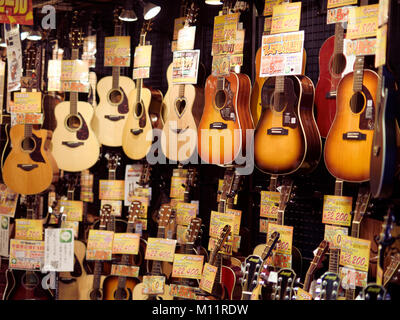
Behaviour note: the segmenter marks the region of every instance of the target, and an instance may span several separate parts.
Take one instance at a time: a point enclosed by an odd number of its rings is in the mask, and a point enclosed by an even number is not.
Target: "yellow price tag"
[[[385,25],[379,28],[378,27],[377,36],[375,62],[375,67],[377,68],[385,64],[386,64],[386,60],[387,42],[387,24],[385,24]]]
[[[11,107],[11,112],[14,113],[41,113],[42,97],[41,92],[15,92],[14,95],[14,103]]]
[[[284,0],[265,0],[265,2],[263,14],[265,16],[271,16],[273,12],[273,6],[281,4]]]
[[[340,265],[353,267],[358,270],[364,271],[368,272],[370,250],[371,244],[370,240],[361,239],[348,236],[343,236],[341,240],[340,261]]]
[[[302,289],[303,288],[299,288],[297,289],[296,300],[312,300],[312,295],[308,292]]]
[[[130,67],[130,49],[131,51],[130,42],[130,36],[114,36],[112,37],[105,37],[104,52],[104,66],[109,66]]]
[[[15,239],[28,240],[42,240],[43,238],[43,224],[41,220],[27,219],[16,219],[16,226]]]
[[[235,230],[235,222],[236,218],[233,214],[217,212],[212,210],[210,220],[209,236],[211,237],[218,238],[220,235],[225,225],[227,225],[231,226],[232,233],[238,230]]]
[[[163,294],[164,292],[165,278],[164,276],[143,276],[143,285],[144,285],[142,293],[145,294]]]
[[[292,3],[284,3],[280,5],[273,6],[273,12],[271,28],[271,34],[275,34],[282,33],[297,31],[299,30],[300,23],[301,7],[301,2],[296,2]]]
[[[375,5],[370,5],[358,7],[354,7],[350,8],[348,18],[348,25],[346,35],[346,39],[356,39],[370,37],[376,37],[377,33],[378,26],[378,22],[379,4],[373,4]]]
[[[99,183],[99,199],[104,200],[124,200],[124,193],[125,181],[123,180],[100,180]]]
[[[344,227],[337,226],[331,225],[325,225],[325,232],[324,239],[329,242],[330,247],[333,248],[340,248],[340,246],[341,240],[344,235],[348,235],[348,228]]]
[[[151,63],[152,47],[151,45],[143,45],[145,46],[140,46],[136,47],[135,51],[134,62],[134,68],[140,68],[151,67]]]
[[[86,256],[87,260],[111,260],[112,257],[113,239],[114,232],[110,231],[101,230],[97,230],[91,229],[89,232],[87,248]]]
[[[260,217],[263,217],[273,219],[277,219],[279,203],[280,199],[280,192],[261,191],[260,213]]]
[[[176,245],[177,240],[170,239],[154,238],[149,237],[147,241],[147,245],[146,249],[145,258],[147,260],[153,260],[162,261],[173,262]]]
[[[111,275],[127,277],[139,277],[139,273],[140,267],[136,266],[116,265],[113,264],[111,268]]]
[[[115,233],[114,235],[112,251],[113,254],[131,254],[135,255],[138,254],[139,249],[140,235],[136,233]]]
[[[324,195],[323,210],[323,217],[322,222],[326,224],[338,225],[343,226],[351,226],[352,197],[335,196],[331,195]]]
[[[182,177],[172,176],[171,181],[171,185],[170,196],[171,198],[175,198],[181,200],[185,199],[184,198],[184,193],[185,189],[184,186],[186,183],[186,177]]]
[[[82,221],[83,215],[83,203],[82,201],[62,200],[61,199],[60,204],[63,208],[64,206],[64,212],[67,216],[67,221]]]
[[[183,278],[197,279],[201,279],[202,275],[203,264],[204,256],[202,255],[193,255],[179,254],[175,254],[174,259],[172,273],[172,277]]]
[[[273,223],[268,223],[268,228],[267,239],[271,238],[272,233],[276,231],[280,234],[279,242],[277,244],[274,250],[277,253],[291,255],[292,248],[293,232],[293,227],[291,226],[280,225]]]
[[[209,293],[212,293],[212,291],[218,267],[208,264],[210,263],[206,263],[204,266],[199,288]]]
[[[327,5],[327,9],[334,8],[349,5],[353,4],[357,4],[357,1],[359,0],[328,0]]]
[[[179,202],[177,203],[176,214],[176,223],[179,225],[186,225],[186,226],[190,224],[191,219],[195,218],[197,213],[197,204],[189,203]]]

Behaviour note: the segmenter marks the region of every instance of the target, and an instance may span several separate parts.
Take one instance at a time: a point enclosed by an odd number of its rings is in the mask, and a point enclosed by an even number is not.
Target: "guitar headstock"
[[[327,272],[323,274],[323,275],[317,282],[318,287],[316,289],[316,293],[317,295],[315,299],[318,300],[337,300],[339,290],[340,282],[340,277],[335,273],[331,272]]]
[[[225,225],[221,232],[213,249],[211,252],[210,257],[210,264],[213,264],[218,252],[219,252],[222,247],[228,238],[229,235],[231,231],[231,226],[227,225]]]
[[[382,286],[375,283],[371,283],[366,286],[363,290],[361,294],[361,298],[364,300],[372,301],[383,300],[388,300],[388,298],[386,295],[386,289]]]
[[[141,31],[141,36],[144,37],[148,34],[147,33],[151,31],[152,29],[153,22],[151,18],[150,20],[145,20],[143,23]]]
[[[284,179],[282,184],[280,187],[280,196],[279,209],[283,211],[286,206],[287,202],[288,202],[292,191],[293,185],[293,180],[289,178],[285,178],[287,179]]]
[[[119,153],[115,153],[114,152],[110,153],[106,153],[105,158],[108,160],[107,167],[109,171],[115,171],[118,167],[120,164],[121,157]]]
[[[391,255],[391,261],[385,272],[384,277],[384,287],[386,287],[389,282],[393,279],[393,281],[397,282],[399,278],[400,268],[400,253],[395,253],[397,254]]]
[[[121,9],[122,8],[118,7],[114,9],[113,14],[113,20],[114,26],[120,25],[122,22],[119,18],[121,11]]]
[[[242,182],[242,175],[240,175],[235,172],[234,171],[233,178],[233,179],[230,190],[229,189],[228,197],[232,199],[235,197],[239,189]]]
[[[246,258],[244,263],[245,265],[245,270],[244,275],[242,281],[242,292],[247,292],[249,293],[253,291],[256,287],[258,283],[258,277],[260,272],[261,266],[263,261],[262,261],[261,257],[260,257],[256,255],[251,255]]]
[[[234,177],[234,173],[232,170],[228,169],[225,172],[224,176],[224,180],[221,188],[218,192],[217,202],[224,201],[226,202],[231,191]]]
[[[293,286],[295,281],[296,275],[296,274],[292,269],[286,268],[282,268],[278,273],[277,278],[278,276],[278,282],[274,286],[274,291],[272,295],[272,300],[291,300],[293,292]]]
[[[314,257],[311,263],[307,272],[309,274],[314,274],[319,264],[324,256],[327,252],[329,248],[329,242],[323,239],[319,246],[317,252]]]
[[[187,10],[185,23],[185,27],[188,27],[195,24],[197,22],[197,18],[199,9],[193,1],[191,5]]]
[[[367,209],[371,194],[370,193],[369,188],[360,188],[357,198],[354,212],[353,223],[361,223],[361,221]]]
[[[144,163],[142,170],[138,184],[139,185],[143,187],[144,186],[148,185],[150,180],[151,171],[151,167],[147,162],[145,165]]]
[[[395,240],[392,236],[391,232],[394,227],[395,219],[395,217],[393,213],[393,208],[389,208],[388,212],[384,219],[384,221],[382,225],[382,230],[379,239],[378,243],[382,248],[382,254],[384,250],[384,248],[385,248],[391,245]]]
[[[171,205],[167,204],[162,204],[159,211],[158,222],[158,226],[161,227],[167,227],[170,223],[171,217],[173,212],[172,209]]]
[[[79,49],[83,44],[83,34],[82,30],[78,25],[78,11],[75,11],[72,20],[72,25],[71,30],[69,36],[72,50],[73,49]]]
[[[186,243],[194,243],[198,237],[201,229],[202,223],[202,219],[196,217],[191,220],[185,236],[186,240]]]
[[[102,230],[106,229],[107,226],[111,218],[112,207],[108,204],[105,204],[101,209],[100,214],[100,218],[99,229],[103,229]]]
[[[128,217],[128,224],[134,224],[140,213],[142,209],[141,201],[135,200],[133,201],[132,201],[129,208]]]

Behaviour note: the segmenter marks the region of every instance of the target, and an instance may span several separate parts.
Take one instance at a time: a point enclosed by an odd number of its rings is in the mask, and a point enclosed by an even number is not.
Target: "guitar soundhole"
[[[285,107],[285,96],[283,92],[274,92],[274,93],[271,98],[271,105],[276,112],[281,112]]]
[[[127,300],[128,296],[127,292],[125,291],[127,290],[121,289],[117,289],[114,293],[114,298],[117,300]]]
[[[365,103],[365,99],[363,94],[361,92],[358,92],[354,93],[350,101],[350,107],[353,113],[357,113],[361,112],[363,108]]]
[[[142,103],[141,104],[140,102],[136,104],[135,110],[135,114],[137,118],[141,118],[141,117],[143,113],[143,108],[144,110]]]
[[[186,105],[186,100],[181,98],[176,100],[176,109],[180,117],[182,115],[185,109]]]
[[[118,105],[122,102],[123,98],[123,95],[121,91],[116,89],[114,90],[112,90],[109,94],[109,99],[112,104],[114,104]]]
[[[102,294],[100,290],[92,290],[90,293],[90,299],[93,300],[102,300]]]
[[[31,137],[27,137],[23,139],[21,143],[21,148],[26,152],[33,152],[35,150],[36,146],[35,140]]]
[[[224,90],[218,90],[215,96],[215,104],[218,109],[222,109],[225,105],[227,98],[226,94]]]
[[[346,59],[344,55],[342,54],[337,54],[333,57],[332,64],[332,72],[338,75],[342,74],[346,66]]]
[[[67,118],[66,123],[67,127],[72,131],[76,131],[80,129],[82,125],[82,123],[81,118],[77,115],[71,115]]]

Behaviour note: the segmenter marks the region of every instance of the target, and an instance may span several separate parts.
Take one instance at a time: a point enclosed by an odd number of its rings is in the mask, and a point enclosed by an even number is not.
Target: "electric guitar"
[[[111,275],[106,277],[103,283],[103,287],[104,297],[105,300],[132,300],[132,293],[135,287],[140,281],[138,278]],[[141,202],[139,201],[132,201],[129,209],[128,224],[127,228],[126,233],[133,233],[137,217],[142,209]],[[130,257],[128,254],[124,254],[121,259],[120,265],[130,266]]]
[[[254,158],[256,166],[265,173],[277,175],[285,175],[293,173],[306,174],[314,170],[318,164],[322,153],[322,141],[314,117],[313,109],[314,95],[314,85],[308,77],[300,75],[298,76],[280,76],[268,78],[264,83],[261,94],[262,112],[254,136]],[[270,148],[265,148],[266,144]]]
[[[92,127],[101,145],[116,147],[122,145],[122,137],[124,126],[128,117],[129,109],[128,98],[130,94],[135,88],[135,84],[133,80],[128,77],[120,75],[120,67],[114,66],[112,69],[112,76],[108,76],[101,79],[97,84],[97,91],[99,94],[99,103],[95,110],[94,116],[92,120]],[[122,24],[118,17],[119,15],[119,11],[118,9],[114,11],[114,36],[122,36]]]
[[[340,283],[341,280],[337,273],[329,272],[325,272],[322,277],[317,281],[318,285],[316,289],[316,294],[315,300],[337,300],[339,291]]]
[[[58,169],[54,159],[49,149],[49,144],[51,136],[51,132],[43,129],[35,129],[33,124],[26,123],[14,125],[11,129],[10,133],[12,149],[5,161],[2,172],[4,183],[14,192],[26,195],[38,194],[46,190],[54,182],[58,179]],[[27,53],[26,73],[27,91],[32,92],[36,86],[36,58],[37,49],[32,44]]]
[[[171,63],[167,70],[168,90],[164,98],[164,103],[166,107],[166,111],[168,115],[165,121],[162,134],[161,145],[163,153],[168,159],[181,162],[190,159],[196,150],[197,144],[197,131],[204,105],[204,90],[196,85],[188,84],[173,84],[172,76],[173,72],[173,63]],[[185,27],[189,27],[195,22],[198,9],[194,7],[194,3],[192,3],[187,15],[185,23]]]
[[[149,111],[151,104],[155,104],[153,100],[160,96],[159,92],[157,96],[153,94],[153,91],[147,88],[143,87],[143,79],[136,79],[136,88],[132,90],[128,97],[129,107],[129,113],[125,124],[123,128],[122,139],[122,147],[126,155],[130,158],[135,160],[139,160],[145,157],[149,151],[153,141],[153,131],[151,119],[149,115]],[[141,32],[139,46],[143,46],[146,45],[146,35],[151,29],[152,21],[150,20],[144,23]],[[158,102],[162,103],[162,99]]]
[[[277,276],[278,280],[274,287],[272,295],[272,300],[291,300],[292,298],[294,281],[295,283],[296,273],[291,269],[287,268],[284,268],[280,269]]]
[[[347,43],[352,41],[348,39],[344,39],[344,28],[342,23],[335,23],[335,34],[326,40],[321,47],[319,54],[319,77],[316,88],[315,97],[315,103],[317,111],[317,124],[322,137],[326,137],[335,117],[336,109],[336,101],[338,84],[343,76],[353,71],[353,67],[355,60],[355,55],[346,55],[344,48]]]
[[[173,300],[173,296],[170,293],[170,288],[168,284],[164,284],[164,293],[156,295],[148,295],[143,293],[144,285],[143,283],[138,283],[135,287],[133,291],[133,300]],[[171,222],[172,209],[171,209],[170,205],[164,204],[160,209],[159,214],[158,225],[157,238],[165,238],[165,231],[168,226]],[[165,276],[162,269],[162,265],[161,261],[154,260],[152,262],[150,276]]]
[[[198,128],[198,153],[201,159],[207,163],[221,165],[232,164],[240,155],[245,156],[246,146],[246,131],[254,129],[250,111],[250,102],[251,82],[247,75],[230,71],[229,74],[216,76],[212,74],[207,78],[205,88],[205,103],[203,113]],[[230,9],[226,5],[224,0],[223,15],[228,14]]]
[[[327,136],[324,152],[325,163],[328,170],[334,177],[341,180],[351,182],[362,182],[370,180],[370,172],[371,152],[374,129],[374,120],[375,116],[378,75],[372,70],[364,69],[364,56],[357,56],[354,67],[354,71],[346,75],[340,80],[337,90],[337,106],[335,118]]]
[[[57,121],[57,125],[54,131],[52,139],[52,152],[59,168],[62,170],[73,172],[79,172],[90,168],[97,162],[100,152],[100,145],[97,138],[90,125],[93,115],[93,107],[87,102],[78,101],[78,92],[70,92],[70,101],[65,101],[58,104],[55,109],[55,116]],[[79,57],[79,51],[82,41],[81,29],[77,25],[77,18],[75,14],[73,21],[73,25],[70,36],[71,40],[72,52],[71,59],[76,61]]]

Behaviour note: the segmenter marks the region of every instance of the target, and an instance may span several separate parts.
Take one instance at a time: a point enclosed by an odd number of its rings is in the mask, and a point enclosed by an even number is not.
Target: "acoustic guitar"
[[[372,70],[364,69],[364,56],[357,56],[354,68],[354,72],[348,74],[340,80],[337,90],[337,106],[335,118],[327,136],[324,153],[325,163],[328,170],[334,177],[341,180],[351,182],[362,182],[370,180],[370,172],[371,152],[374,129],[378,75]]]
[[[175,161],[183,162],[189,159],[196,152],[197,142],[197,131],[204,105],[204,89],[192,84],[173,84],[172,76],[173,70],[173,63],[171,63],[167,70],[168,90],[164,98],[164,104],[166,107],[166,117],[162,133],[161,146],[164,155],[169,159]],[[198,8],[196,10],[193,3],[188,12],[185,23],[185,27],[189,27],[195,22]]]
[[[70,92],[70,101],[65,101],[58,104],[55,109],[55,114],[57,125],[54,131],[52,139],[52,152],[59,168],[62,170],[73,172],[79,172],[90,168],[97,162],[100,152],[100,145],[97,138],[90,125],[93,115],[93,106],[87,102],[78,101],[78,92]],[[76,61],[79,57],[79,51],[82,41],[81,29],[77,26],[77,18],[75,14],[73,21],[73,26],[70,34],[72,51],[71,59]]]
[[[326,40],[321,47],[319,54],[319,77],[316,88],[315,97],[315,103],[317,111],[317,124],[322,137],[326,137],[335,117],[336,109],[337,86],[343,76],[353,71],[353,67],[355,60],[355,55],[347,55],[344,49],[345,44],[352,41],[348,39],[344,39],[344,29],[341,23],[335,23],[335,34]]]
[[[207,163],[221,165],[232,164],[239,156],[241,152],[244,157],[247,143],[246,131],[254,129],[250,111],[250,103],[251,81],[246,74],[231,72],[225,75],[216,75],[212,74],[207,78],[205,88],[205,101],[203,113],[198,128],[198,153],[201,159]],[[224,15],[228,14],[230,9],[224,3],[223,12]]]
[[[17,193],[27,195],[37,194],[42,192],[49,188],[52,182],[55,182],[58,178],[58,169],[55,161],[49,150],[49,145],[51,137],[51,131],[43,129],[35,129],[33,124],[26,123],[14,125],[10,130],[10,134],[12,149],[5,161],[2,172],[4,183],[12,190]],[[26,73],[27,91],[31,91],[36,90],[36,65],[37,49],[32,44],[27,53]]]
[[[129,107],[128,117],[123,129],[122,140],[122,147],[126,155],[130,158],[135,160],[139,160],[145,157],[149,151],[153,142],[153,131],[151,119],[149,115],[150,106],[155,103],[154,100],[159,101],[159,110],[161,110],[162,97],[160,100],[160,91],[156,96],[154,93],[154,89],[152,90],[143,86],[143,79],[140,78],[136,80],[136,88],[132,90],[128,97]],[[139,46],[143,46],[146,45],[146,35],[151,29],[152,20],[144,22],[141,32]]]
[[[314,87],[312,82],[307,76],[280,76],[268,78],[265,82],[262,89],[262,100],[263,110],[255,132],[254,141],[254,158],[256,166],[265,173],[276,175],[285,175],[294,173],[307,174],[314,170],[318,164],[322,153],[322,141],[314,117],[313,109],[314,95]]]
[[[135,287],[140,281],[138,278],[111,275],[106,277],[103,283],[103,287],[104,297],[105,300],[132,300],[132,293]],[[139,201],[132,201],[129,210],[128,222],[127,227],[126,233],[133,233],[137,217],[142,209],[141,202]],[[130,266],[130,261],[129,263],[130,258],[128,254],[124,254],[121,259],[120,265]]]
[[[135,84],[133,80],[128,77],[120,75],[120,67],[114,66],[112,69],[112,76],[108,76],[101,79],[97,84],[97,90],[99,94],[99,103],[95,110],[94,116],[92,120],[92,127],[101,145],[116,147],[122,145],[122,139],[123,129],[128,116],[129,110],[128,98],[131,91],[135,89]],[[114,12],[114,36],[122,36],[122,24],[118,17],[119,15],[119,11],[117,8]]]

